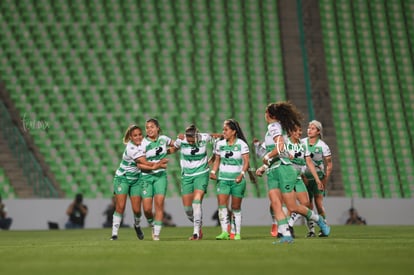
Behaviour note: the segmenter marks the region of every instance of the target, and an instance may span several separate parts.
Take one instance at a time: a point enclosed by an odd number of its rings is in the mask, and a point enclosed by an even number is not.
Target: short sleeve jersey
[[[160,135],[155,141],[152,140],[147,137],[144,138],[141,144],[141,146],[143,149],[144,154],[148,162],[158,162],[162,159],[166,157],[167,153],[167,149],[172,140],[168,137],[164,135]],[[166,170],[164,168],[160,168],[155,170],[149,171],[143,171],[142,174],[153,174],[161,172]]]
[[[305,156],[311,158],[315,166],[317,172],[325,172],[324,162],[324,158],[332,155],[330,149],[326,143],[320,139],[313,145],[309,145],[309,139],[305,137],[302,141],[306,146]],[[311,175],[309,169],[306,169],[306,175]]]
[[[126,174],[129,178],[137,177],[140,172],[140,170],[137,165],[135,161],[138,158],[143,155],[143,151],[141,147],[136,145],[130,141],[131,142],[128,142],[124,151],[120,165],[116,172],[116,175],[120,176]]]
[[[291,159],[293,166],[298,172],[302,173],[306,165],[305,156],[306,146],[303,142],[303,140],[301,140],[297,143],[292,142],[290,138],[287,138],[286,142],[286,146],[287,150],[288,151],[290,156],[293,156],[293,159]]]
[[[178,138],[173,145],[180,150],[180,163],[183,175],[187,176],[196,175],[204,173],[208,170],[208,166],[207,145],[212,139],[210,135],[205,133],[201,133],[198,140],[196,144],[192,144],[188,143],[187,139],[182,140]]]
[[[282,136],[286,148],[287,139],[286,135],[284,135],[282,128],[279,122],[273,122],[268,125],[268,129],[266,134],[265,139],[266,152],[271,152],[276,146],[274,139],[274,138],[278,136]],[[289,154],[286,149],[282,151],[278,153],[280,154],[275,158],[271,164],[271,167],[278,167],[282,162],[285,164],[291,164],[291,162],[289,158]]]
[[[229,145],[225,139],[218,141],[216,147],[216,154],[220,156],[220,164],[219,169],[218,180],[235,180],[240,174],[242,170],[243,166],[243,155],[249,153],[249,148],[247,144],[241,139],[237,139],[233,145]]]

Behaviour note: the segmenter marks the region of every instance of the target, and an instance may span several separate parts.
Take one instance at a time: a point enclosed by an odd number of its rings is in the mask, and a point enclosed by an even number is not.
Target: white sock
[[[315,233],[315,223],[314,221],[309,219],[308,221],[307,219],[307,227],[309,232],[311,232]]]
[[[309,216],[309,220],[311,220],[317,222],[319,221],[319,215],[315,213],[316,212],[310,210],[312,213],[310,217]]]
[[[113,215],[112,232],[112,236],[117,236],[118,234],[119,229],[122,219],[122,215],[118,213],[115,212]]]
[[[202,222],[202,213],[201,202],[199,201],[193,201],[192,208],[193,206],[194,222],[194,229],[193,234],[199,234],[201,228]]]
[[[235,233],[240,235],[241,231],[242,215],[241,210],[233,210],[234,219],[235,229]]]
[[[293,227],[296,222],[300,217],[302,215],[295,213],[297,212],[292,212],[292,213],[288,222],[289,226],[292,227]]]
[[[228,212],[227,207],[222,207],[224,208],[219,208],[219,219],[222,231],[223,232],[227,232],[228,224],[229,224],[228,217]]]
[[[282,224],[279,224],[278,227],[278,232],[279,232],[284,236],[291,236],[291,235],[288,224],[286,223]]]
[[[154,222],[153,231],[154,229],[154,234],[155,236],[159,236],[161,231],[162,225],[161,226],[158,222]]]

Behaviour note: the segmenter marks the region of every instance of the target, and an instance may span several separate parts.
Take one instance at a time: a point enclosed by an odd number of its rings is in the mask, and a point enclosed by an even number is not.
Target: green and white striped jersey
[[[240,174],[242,170],[243,166],[243,155],[249,152],[249,148],[247,144],[241,139],[237,139],[233,145],[229,145],[225,139],[218,141],[216,145],[216,154],[220,156],[220,164],[219,169],[218,180],[235,180]]]
[[[182,140],[178,138],[173,145],[180,150],[180,163],[183,175],[188,176],[194,176],[205,173],[209,171],[208,164],[207,145],[212,139],[211,135],[204,133],[200,133],[198,142],[192,145],[188,143],[187,139]]]
[[[307,157],[311,157],[313,163],[314,163],[316,170],[316,172],[320,172],[325,173],[324,160],[325,157],[331,156],[331,152],[329,147],[325,142],[320,139],[313,145],[309,145],[309,138],[305,138],[301,140],[306,146],[305,156]],[[309,169],[306,169],[305,173],[306,177],[313,178],[313,177]]]
[[[293,156],[293,159],[291,159],[294,168],[301,174],[304,172],[306,165],[305,157],[306,145],[301,140],[297,143],[293,143],[290,138],[287,138],[287,140],[285,140],[286,144],[287,152],[288,150],[289,155]]]
[[[158,162],[162,159],[166,157],[168,148],[170,143],[171,143],[172,139],[164,135],[160,135],[157,139],[158,140],[153,141],[150,139],[146,137],[142,140],[141,146],[143,149],[144,154],[148,162]],[[155,170],[149,171],[143,171],[142,174],[152,174],[161,172],[167,170],[163,168],[160,168]]]
[[[125,174],[130,179],[138,178],[139,177],[139,173],[141,172],[136,163],[135,160],[141,156],[142,156],[143,152],[142,148],[141,147],[136,145],[130,141],[130,142],[127,143],[126,147],[122,156],[122,159],[119,167],[116,171],[116,175],[121,176]]]
[[[272,151],[276,146],[274,139],[274,138],[278,136],[282,136],[284,141],[284,147],[277,157],[274,158],[270,166],[270,168],[275,168],[279,166],[282,162],[285,164],[291,164],[288,151],[286,150],[286,146],[288,138],[287,137],[283,132],[282,128],[279,122],[273,122],[268,125],[268,129],[265,137],[265,141],[266,151],[267,153]]]

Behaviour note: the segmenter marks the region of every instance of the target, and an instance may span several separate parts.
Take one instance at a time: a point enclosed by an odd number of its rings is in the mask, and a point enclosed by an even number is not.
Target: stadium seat
[[[378,1],[347,1],[333,2],[321,0],[320,5],[324,42],[327,47],[327,61],[333,108],[338,113],[334,114],[336,125],[337,133],[352,128],[354,138],[355,152],[361,159],[358,165],[362,179],[360,186],[355,184],[356,177],[343,173],[345,188],[348,195],[357,194],[364,197],[403,197],[407,196],[406,178],[397,176],[406,170],[406,165],[400,161],[396,161],[402,152],[394,148],[403,146],[399,132],[410,136],[409,128],[402,124],[394,121],[404,121],[409,113],[403,105],[404,92],[399,88],[397,79],[401,79],[403,70],[397,68],[396,64],[403,64],[399,58],[399,52],[405,52],[405,42],[404,31],[398,31],[403,27],[399,1],[392,2]],[[345,165],[355,156],[344,151],[340,159],[341,165],[349,173],[356,170]],[[351,123],[344,123],[341,112],[349,113],[351,117]],[[338,146],[344,146],[345,139],[338,138]],[[388,131],[390,124],[397,131]],[[339,54],[344,57],[338,62]],[[396,53],[394,61],[391,52]]]

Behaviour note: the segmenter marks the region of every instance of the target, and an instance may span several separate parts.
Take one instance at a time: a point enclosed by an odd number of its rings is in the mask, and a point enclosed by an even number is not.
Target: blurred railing
[[[0,131],[7,142],[10,149],[18,161],[24,175],[27,179],[28,183],[33,189],[34,194],[38,197],[43,197],[48,198],[55,197],[59,197],[57,190],[55,188],[51,182],[44,174],[39,164],[33,154],[29,149],[25,141],[18,128],[13,123],[8,111],[3,102],[0,102]]]

